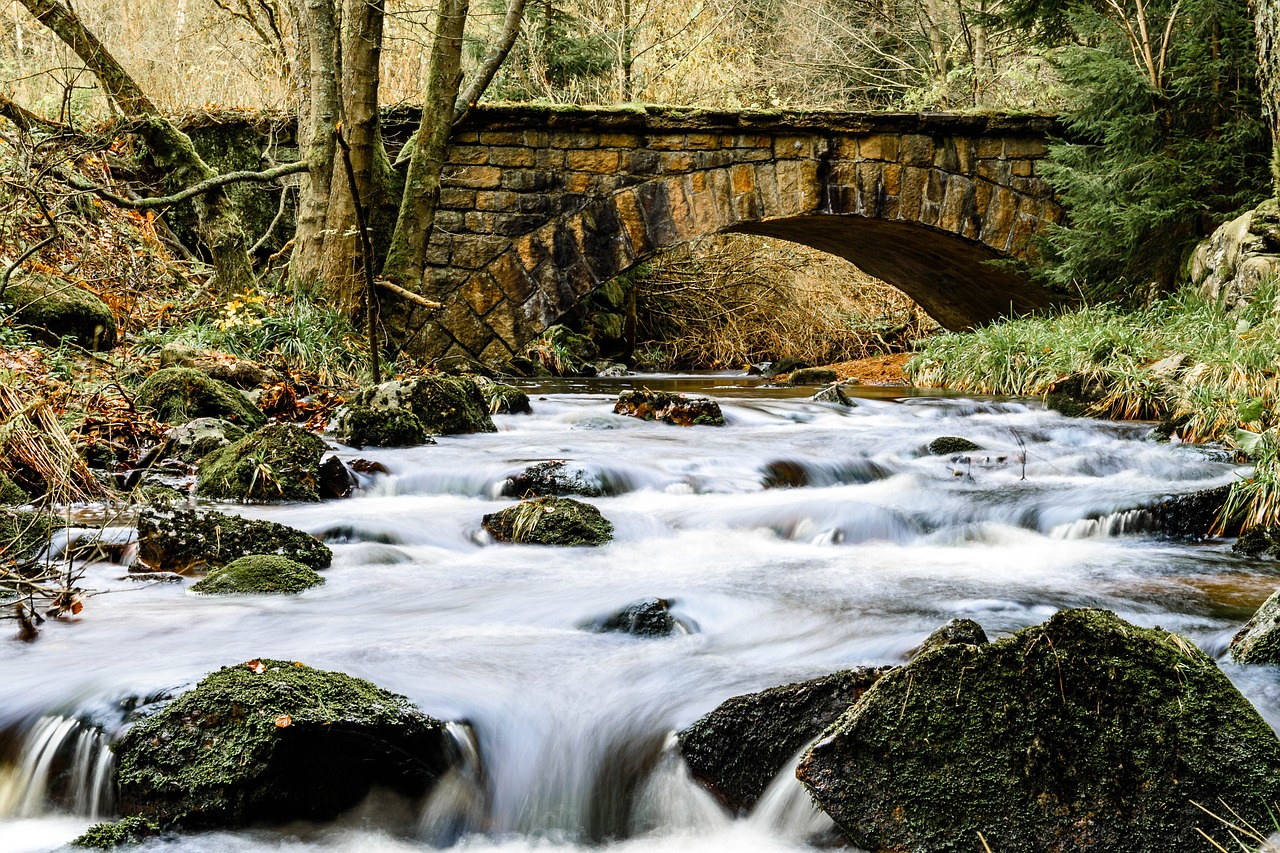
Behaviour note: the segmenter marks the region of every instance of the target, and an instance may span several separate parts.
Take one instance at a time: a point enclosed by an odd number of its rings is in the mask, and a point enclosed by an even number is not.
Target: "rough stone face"
[[[235,500],[275,501],[320,501],[318,488],[320,460],[325,450],[324,441],[309,431],[292,424],[275,424],[263,428],[234,443],[213,452],[201,460],[196,492],[202,496]]]
[[[1198,284],[1207,298],[1230,307],[1237,307],[1247,302],[1262,281],[1280,272],[1280,236],[1277,232],[1278,203],[1273,199],[1219,227],[1194,250],[1191,261],[1191,281]]]
[[[166,423],[182,424],[198,418],[220,418],[254,428],[264,423],[265,418],[240,391],[214,379],[194,368],[164,368],[153,373],[138,388],[135,404],[142,410],[151,410],[157,419]]]
[[[1153,508],[1157,529],[1169,536],[1192,538],[1204,538],[1212,530],[1231,490],[1230,485],[1167,497]]]
[[[239,558],[224,566],[211,569],[205,578],[191,586],[193,592],[216,595],[274,593],[296,593],[324,583],[324,579],[311,568],[285,556],[256,554]]]
[[[670,613],[670,602],[664,599],[654,598],[632,603],[591,626],[593,630],[605,633],[623,633],[643,637],[666,637],[680,632],[677,623]]]
[[[224,565],[242,557],[258,554],[283,555],[314,569],[328,568],[333,555],[326,545],[307,533],[278,523],[210,512],[184,509],[167,512],[148,508],[141,511],[138,518],[138,558],[145,570],[185,573]]]
[[[813,385],[835,383],[838,377],[835,370],[829,368],[811,367],[796,370],[790,374],[787,380],[788,385]]]
[[[1233,545],[1233,551],[1253,557],[1268,556],[1275,558],[1280,558],[1280,527],[1254,528],[1241,534]]]
[[[833,382],[832,384],[814,394],[810,399],[816,402],[834,403],[846,407],[851,408],[856,407],[857,403],[854,399],[845,393],[838,382]]]
[[[1207,655],[1185,639],[1161,630],[1137,628],[1101,610],[1071,610],[989,645],[952,644],[933,650],[885,676],[816,743],[802,760],[797,775],[853,844],[873,850],[972,851],[980,831],[992,850],[1015,853],[1061,850],[1158,853],[1205,848],[1199,827],[1225,845],[1232,844],[1221,824],[1193,805],[1226,803],[1244,820],[1270,827],[1267,807],[1280,797],[1280,740]]]
[[[245,435],[244,430],[229,421],[218,418],[207,417],[197,419],[171,429],[168,434],[166,446],[163,455],[173,457],[187,463],[192,464],[213,451],[242,439]]]
[[[221,669],[153,715],[134,725],[116,745],[120,807],[127,814],[182,828],[227,827],[298,820],[328,820],[359,803],[375,785],[414,798],[422,796],[454,760],[443,723],[419,712],[405,697],[387,692],[364,680],[287,661],[261,659]]]
[[[976,451],[981,449],[979,445],[963,437],[949,436],[944,436],[933,439],[926,448],[931,455],[945,456]]]
[[[71,842],[70,847],[86,849],[112,850],[118,847],[136,845],[149,838],[160,834],[161,829],[159,825],[145,818],[138,816],[130,816],[113,823],[100,823],[91,827]]]
[[[613,413],[635,417],[645,420],[658,420],[669,424],[681,426],[703,425],[712,426],[725,426],[725,421],[717,402],[706,398],[691,398],[681,394],[647,390],[622,391],[614,407]]]
[[[1232,658],[1235,662],[1245,664],[1275,665],[1280,664],[1280,590],[1265,601],[1237,634],[1233,637],[1230,648]]]
[[[839,718],[889,668],[858,668],[730,699],[678,734],[681,751],[694,778],[713,792],[728,807],[738,813],[749,811],[779,771],[805,746]]]
[[[591,497],[601,497],[605,492],[599,483],[588,479],[585,472],[580,469],[571,467],[563,460],[550,460],[533,464],[518,474],[507,479],[502,488],[502,496],[523,498],[527,497],[575,495]]]
[[[347,425],[348,412],[359,412],[363,410],[404,412],[417,418],[428,433],[446,435],[496,431],[489,413],[489,405],[474,378],[434,374],[403,380],[386,382],[374,388],[365,389],[356,394],[335,418],[332,428],[336,436],[352,436],[355,431]]]
[[[568,546],[589,545],[603,545],[612,539],[613,525],[593,506],[567,498],[542,497],[520,503],[499,512],[485,515],[482,520],[484,528],[498,541],[515,543]]]
[[[41,274],[28,274],[12,278],[4,293],[3,300],[13,306],[17,322],[44,332],[53,342],[68,336],[83,348],[96,350],[108,350],[115,346],[117,334],[116,322],[110,308],[95,294],[64,281]]]

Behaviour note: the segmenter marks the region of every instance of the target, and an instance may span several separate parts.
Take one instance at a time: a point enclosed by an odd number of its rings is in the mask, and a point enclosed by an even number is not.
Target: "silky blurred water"
[[[417,449],[338,449],[342,458],[378,461],[389,470],[355,498],[315,505],[221,507],[299,527],[328,539],[335,554],[325,585],[297,596],[201,597],[179,584],[141,584],[109,562],[90,566],[84,584],[98,591],[74,624],[48,624],[37,643],[0,643],[0,755],[0,851],[45,851],[66,842],[112,807],[99,742],[120,734],[121,701],[180,689],[220,666],[264,656],[349,672],[408,696],[429,714],[458,723],[475,752],[476,773],[460,773],[425,803],[372,802],[336,825],[191,835],[152,844],[167,851],[409,851],[450,844],[461,850],[794,851],[829,831],[794,780],[780,779],[755,815],[732,819],[689,778],[667,738],[729,697],[858,665],[897,663],[932,630],[956,615],[976,618],[993,638],[1041,621],[1062,607],[1103,606],[1136,623],[1178,630],[1218,657],[1239,625],[1280,583],[1274,565],[1237,557],[1224,542],[1184,543],[1152,534],[1148,507],[1168,496],[1229,483],[1242,472],[1221,453],[1151,440],[1145,426],[1069,419],[1029,403],[872,393],[851,410],[716,377],[665,383],[719,399],[729,426],[680,428],[612,415],[612,401],[623,382],[534,387],[534,415],[496,417],[496,434],[450,437]],[[609,496],[589,499],[615,524],[616,541],[596,550],[494,544],[482,530],[480,517],[515,502],[500,496],[505,480],[533,462],[564,459]],[[636,600],[663,597],[693,633],[656,640],[587,632],[580,627]],[[1223,666],[1273,725],[1280,721],[1280,698],[1270,673]],[[927,442],[946,434],[969,438],[983,450],[949,456],[928,455]],[[800,472],[808,487],[765,489],[770,470]],[[66,730],[42,772],[35,734]]]

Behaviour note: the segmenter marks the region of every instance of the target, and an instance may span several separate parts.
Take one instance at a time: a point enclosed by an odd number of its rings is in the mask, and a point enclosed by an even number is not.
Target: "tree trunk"
[[[1273,143],[1272,169],[1273,193],[1280,197],[1280,0],[1253,0],[1250,4],[1254,17],[1258,56],[1258,74],[1265,116],[1270,129]]]
[[[304,0],[299,10],[298,31],[299,64],[306,63],[305,83],[299,82],[303,97],[300,103],[298,127],[299,140],[310,169],[301,186],[294,250],[290,264],[290,273],[294,286],[309,293],[320,281],[323,255],[326,243],[325,232],[327,212],[332,189],[335,159],[334,129],[340,114],[337,67],[337,22],[334,0]]]
[[[157,164],[182,185],[193,185],[214,177],[218,174],[206,164],[196,151],[189,137],[164,117],[130,76],[71,10],[54,0],[19,0],[40,23],[51,30],[74,51],[101,83],[110,100],[137,125],[137,131],[151,151]],[[211,252],[216,282],[224,293],[252,289],[255,283],[245,237],[238,214],[221,186],[193,199],[201,236]]]
[[[468,0],[442,0],[438,16],[420,124],[410,158],[405,188],[383,274],[386,279],[412,290],[418,286],[423,277],[427,244],[430,238],[440,194],[440,181],[459,92],[464,29],[469,5]]]

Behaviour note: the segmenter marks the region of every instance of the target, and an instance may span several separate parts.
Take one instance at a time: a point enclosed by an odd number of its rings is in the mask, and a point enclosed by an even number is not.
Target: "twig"
[[[342,134],[341,121],[334,127],[334,137],[342,152],[349,187],[356,214],[362,249],[363,268],[366,285],[365,297],[366,323],[372,380],[375,385],[380,383],[380,366],[376,335],[375,307],[377,303],[375,292],[371,242],[369,238],[366,214],[360,197],[350,154],[350,148]]]
[[[306,171],[310,168],[305,161],[295,161],[263,171],[237,171],[221,174],[168,196],[145,198],[136,201],[120,196],[71,172],[61,177],[75,189],[90,192],[120,207],[135,210],[146,210],[167,207],[228,184],[243,182],[269,182],[281,177]]]
[[[406,289],[390,281],[382,279],[376,279],[374,283],[378,286],[383,288],[401,297],[422,307],[430,309],[438,309],[443,308],[443,304],[439,302],[428,299],[420,295]]]

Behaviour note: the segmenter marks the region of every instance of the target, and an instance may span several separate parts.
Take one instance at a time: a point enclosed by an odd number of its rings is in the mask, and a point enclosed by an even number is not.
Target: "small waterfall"
[[[417,836],[435,847],[449,847],[465,835],[484,830],[488,808],[488,794],[478,744],[474,730],[468,725],[460,723],[447,723],[447,730],[459,755],[458,761],[440,780],[428,795],[419,815]]]
[[[1072,540],[1094,538],[1106,538],[1135,533],[1148,533],[1155,529],[1153,513],[1146,509],[1133,509],[1108,514],[1093,518],[1087,518],[1054,527],[1048,534],[1051,539]]]
[[[680,752],[676,733],[671,732],[664,743],[661,757],[654,770],[638,792],[635,810],[631,820],[631,830],[636,833],[659,831],[666,833],[692,832],[722,829],[730,825],[732,818],[701,785],[693,779]]]
[[[49,715],[40,718],[27,734],[16,765],[0,768],[0,817],[35,817],[56,809],[92,819],[108,816],[114,809],[112,778],[114,762],[107,738],[101,730],[73,717]]]
[[[760,829],[797,842],[806,842],[835,831],[835,825],[831,818],[815,806],[808,792],[796,776],[797,766],[811,744],[807,744],[798,751],[776,775],[759,799],[747,820]]]

